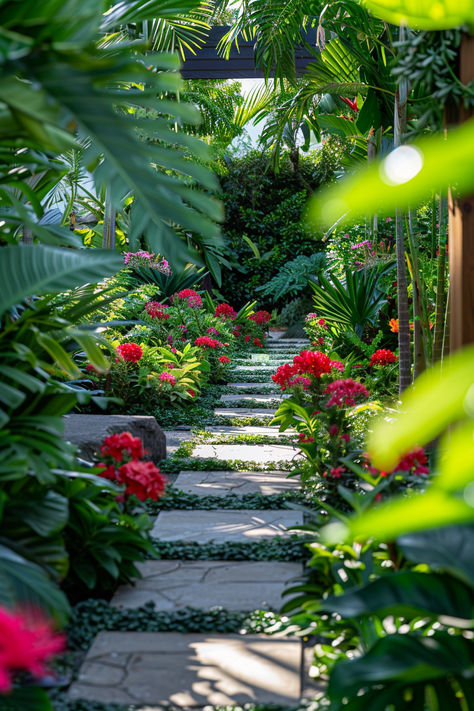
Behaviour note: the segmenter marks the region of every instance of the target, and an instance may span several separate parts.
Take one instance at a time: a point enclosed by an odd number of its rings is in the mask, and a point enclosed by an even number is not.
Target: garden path
[[[300,640],[262,635],[186,634],[171,632],[129,632],[101,632],[96,638],[69,693],[72,698],[141,705],[152,711],[150,704],[201,707],[212,705],[242,705],[246,703],[295,705],[310,688],[305,681],[309,657]],[[189,495],[223,497],[230,494],[237,498],[233,508],[160,511],[155,521],[151,535],[162,541],[184,541],[202,544],[230,542],[250,542],[289,536],[288,527],[297,527],[303,523],[301,512],[290,508],[239,509],[239,497],[246,495],[268,496],[298,490],[297,480],[286,478],[285,466],[298,454],[295,446],[262,441],[280,435],[276,427],[233,426],[209,427],[204,443],[196,443],[192,453],[197,469],[181,470],[173,486]],[[152,600],[156,610],[173,612],[190,606],[204,610],[219,606],[232,611],[244,612],[281,608],[283,590],[302,574],[302,564],[282,561],[208,560],[148,560],[139,566],[143,577],[133,586],[120,586],[111,603],[120,608],[136,608]],[[276,367],[291,358],[306,343],[298,340],[270,340],[266,352],[234,369],[236,382],[230,385],[239,392],[236,397],[225,396],[215,414],[244,418],[250,415],[269,418],[278,404],[280,397],[270,378]],[[259,444],[232,443],[232,438],[242,434],[255,436]],[[239,460],[239,471],[224,469],[228,460]],[[198,464],[212,462],[217,469],[202,469]],[[247,406],[249,402],[266,405],[261,408]],[[258,372],[258,382],[251,382]]]

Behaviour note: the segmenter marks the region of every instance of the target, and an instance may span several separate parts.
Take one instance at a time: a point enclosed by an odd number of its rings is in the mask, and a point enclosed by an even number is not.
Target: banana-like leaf
[[[97,282],[119,270],[123,265],[121,257],[108,250],[72,250],[40,245],[36,246],[8,246],[3,249],[0,264],[0,281],[2,288],[0,299],[0,314],[19,303],[27,296],[43,294],[49,292],[60,292],[89,283]]]
[[[413,28],[428,30],[439,30],[455,28],[465,24],[474,26],[474,7],[471,0],[431,0],[364,0],[364,5],[376,16],[395,25],[406,24]]]

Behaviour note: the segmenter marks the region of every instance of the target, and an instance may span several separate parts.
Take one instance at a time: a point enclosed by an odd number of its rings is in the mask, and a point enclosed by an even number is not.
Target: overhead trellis
[[[230,28],[226,26],[216,26],[210,29],[206,43],[193,54],[188,52],[181,70],[182,78],[187,79],[227,79],[264,78],[264,71],[255,66],[255,39],[246,39],[240,37],[238,43],[238,49],[235,45],[231,48],[228,60],[221,56],[217,49],[220,41],[228,32]],[[295,63],[297,76],[304,74],[308,63],[314,61],[315,57],[306,46],[303,44],[295,47]],[[316,29],[311,29],[304,36],[305,41],[316,51]]]

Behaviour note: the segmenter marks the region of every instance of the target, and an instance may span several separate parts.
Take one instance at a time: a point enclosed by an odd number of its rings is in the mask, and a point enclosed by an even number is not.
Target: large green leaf
[[[409,570],[383,576],[362,587],[350,590],[343,595],[330,597],[320,603],[321,609],[338,614],[346,618],[356,618],[369,615],[388,616],[399,616],[410,618],[427,615],[440,615],[467,620],[474,619],[474,597],[470,588],[448,575],[426,574]]]
[[[453,28],[466,24],[474,25],[474,7],[471,0],[429,0],[363,0],[363,4],[375,15],[392,24],[406,24],[414,28],[429,30],[439,30]]]
[[[44,537],[53,535],[62,530],[67,523],[68,519],[68,500],[53,490],[46,492],[43,498],[32,501],[23,501],[21,507],[21,512],[22,520],[40,536]]]
[[[92,282],[96,282],[118,271],[123,265],[121,257],[108,250],[71,250],[39,245],[35,246],[11,246],[3,248],[0,263],[0,281],[2,287],[0,298],[0,314],[29,296],[43,294],[47,292],[61,292]]]
[[[66,597],[47,576],[40,567],[27,561],[9,548],[4,540],[0,545],[0,604],[12,607],[19,605],[27,607],[43,607],[60,625],[64,624],[69,613],[69,605]]]

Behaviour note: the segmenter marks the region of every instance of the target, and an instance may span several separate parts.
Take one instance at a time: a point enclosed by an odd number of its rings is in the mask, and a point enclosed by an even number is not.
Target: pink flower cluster
[[[117,346],[116,351],[119,356],[123,361],[128,362],[138,362],[143,356],[143,351],[141,347],[137,344],[133,342],[127,342]]]
[[[168,382],[171,384],[170,385],[174,386],[176,381],[175,377],[170,373],[166,371],[164,371],[159,375],[159,380],[162,382]]]
[[[168,306],[156,301],[150,301],[145,304],[145,310],[149,316],[155,319],[162,320],[166,320],[170,318],[170,314],[164,310],[169,308]]]
[[[207,336],[200,336],[194,341],[194,345],[204,348],[216,349],[216,348],[224,346],[221,342],[211,338]]]
[[[331,396],[326,405],[327,407],[338,406],[338,407],[353,406],[356,404],[356,400],[369,397],[369,393],[366,387],[357,381],[355,381],[351,378],[334,381],[327,386],[323,392],[323,394],[330,394]]]
[[[202,300],[199,294],[195,290],[191,289],[184,289],[177,294],[177,298],[187,301],[187,305],[191,308],[197,309],[202,307]]]
[[[263,325],[267,323],[271,320],[271,315],[268,311],[260,310],[249,316],[248,315],[248,319],[252,320],[258,325]]]
[[[17,671],[26,671],[36,677],[43,676],[46,672],[46,666],[54,656],[65,649],[65,635],[55,633],[51,624],[38,612],[24,612],[10,610],[4,607],[0,607],[0,694],[6,694],[11,691],[13,676]]]
[[[230,320],[234,320],[237,315],[236,311],[228,304],[224,303],[217,306],[215,310],[214,316],[223,320],[229,319]]]
[[[367,454],[364,466],[372,475],[385,477],[396,473],[397,472],[412,473],[416,475],[425,475],[429,474],[428,462],[428,458],[423,448],[417,448],[405,455],[395,467],[390,472],[380,471],[371,465]]]

